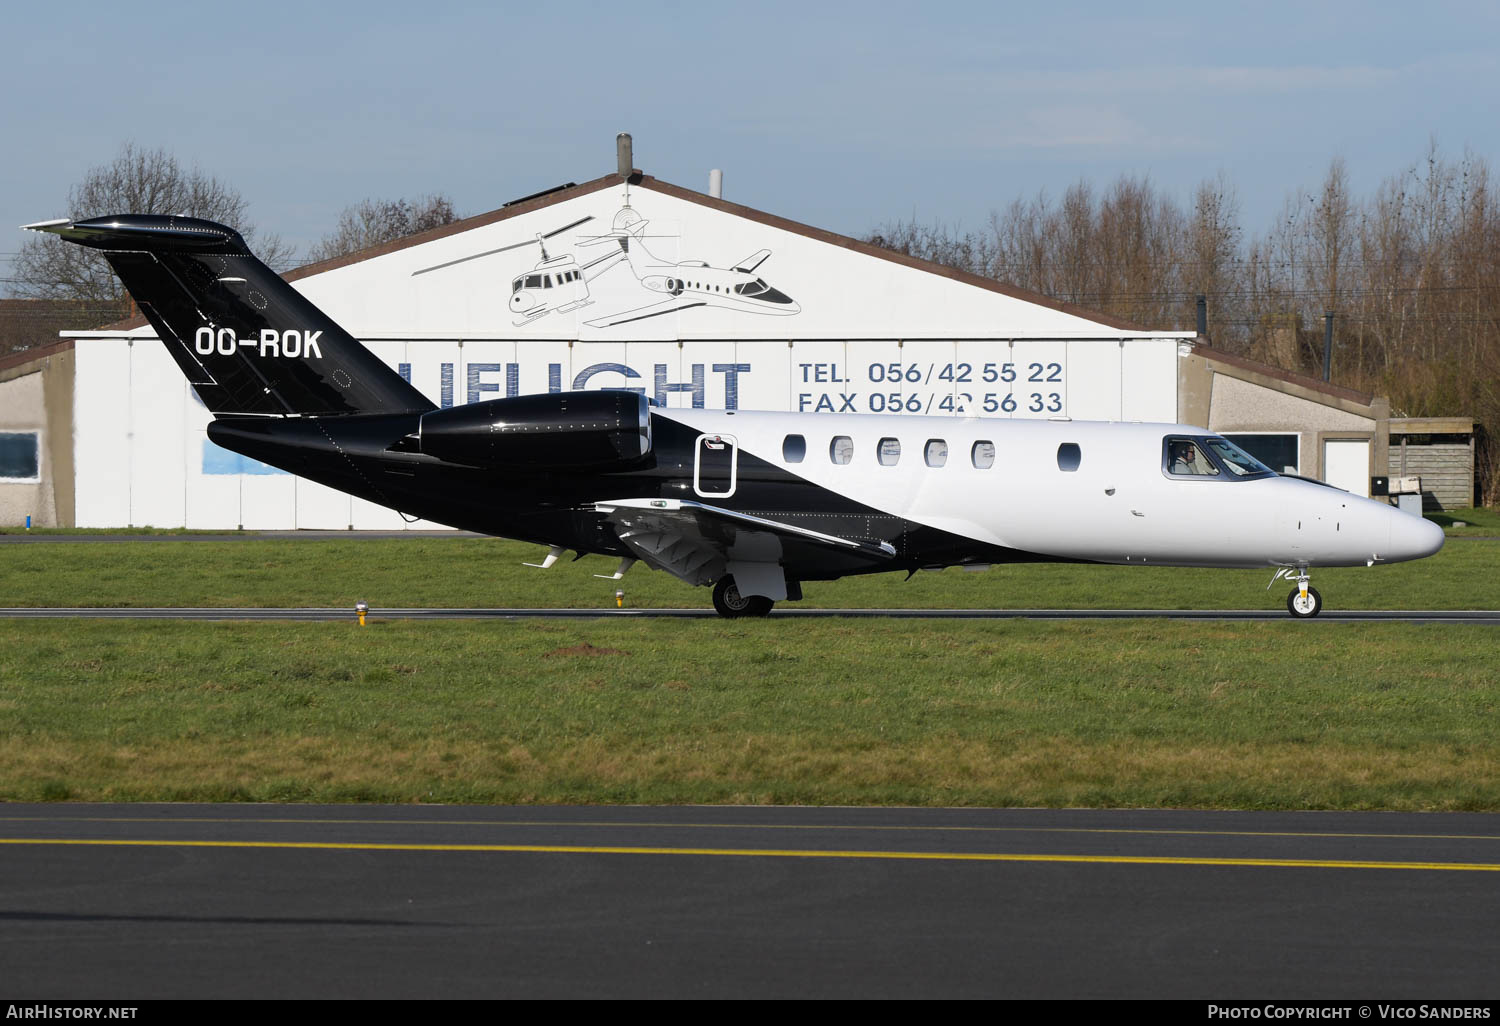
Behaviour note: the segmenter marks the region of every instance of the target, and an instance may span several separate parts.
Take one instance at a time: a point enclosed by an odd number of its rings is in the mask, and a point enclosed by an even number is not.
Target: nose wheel
[[[1304,569],[1296,578],[1298,586],[1289,593],[1287,600],[1287,609],[1294,618],[1313,618],[1322,610],[1322,601],[1319,592],[1308,584],[1309,578]]]
[[[745,596],[740,593],[732,575],[725,575],[715,584],[713,592],[713,604],[719,615],[726,618],[755,617],[765,616],[769,613],[774,603],[771,599],[763,596]]]

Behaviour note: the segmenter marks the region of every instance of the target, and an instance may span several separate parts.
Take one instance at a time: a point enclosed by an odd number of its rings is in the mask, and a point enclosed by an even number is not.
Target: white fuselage
[[[1113,563],[1212,567],[1347,566],[1415,559],[1436,553],[1444,541],[1440,527],[1393,507],[1318,483],[1274,475],[1240,480],[1228,474],[1188,478],[1168,473],[1163,456],[1167,437],[1213,438],[1211,431],[1183,425],[902,416],[789,414],[672,409],[655,412],[703,432],[731,437],[739,448],[795,475],[875,509],[976,541],[1061,558]],[[788,435],[802,435],[806,453],[798,463],[783,456]],[[884,439],[895,439],[900,451],[893,465],[882,465],[878,455]],[[973,451],[978,443],[993,444],[993,465],[976,467]],[[1059,446],[1077,445],[1077,469],[1060,468]],[[847,464],[834,461],[836,439],[838,448],[850,454]],[[733,494],[715,501],[732,506]],[[887,463],[894,448],[886,442]]]

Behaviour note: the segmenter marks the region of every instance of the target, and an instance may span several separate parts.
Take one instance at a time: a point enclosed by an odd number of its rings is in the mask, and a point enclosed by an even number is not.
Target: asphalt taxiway
[[[520,807],[0,804],[0,960],[10,991],[28,998],[277,997],[896,997],[1493,998],[1500,989],[1500,816],[1481,814],[1305,813],[716,807]]]

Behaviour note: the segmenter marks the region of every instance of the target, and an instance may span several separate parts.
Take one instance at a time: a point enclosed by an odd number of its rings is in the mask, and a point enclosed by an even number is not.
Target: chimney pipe
[[[722,198],[722,186],[723,174],[721,169],[712,169],[709,173],[709,189],[708,194],[714,198]]]
[[[1206,295],[1202,294],[1198,294],[1196,298],[1196,334],[1200,337],[1207,337],[1207,314]]]
[[[617,135],[617,151],[618,173],[622,179],[629,179],[633,172],[633,147],[631,134],[622,132]]]

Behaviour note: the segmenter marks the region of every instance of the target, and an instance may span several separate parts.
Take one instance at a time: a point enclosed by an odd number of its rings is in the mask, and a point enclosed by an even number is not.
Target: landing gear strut
[[[713,590],[713,604],[719,615],[727,618],[750,617],[759,617],[767,615],[774,604],[772,600],[763,596],[742,596],[731,574],[717,580]]]
[[[1323,606],[1320,594],[1309,585],[1309,576],[1306,567],[1301,567],[1295,579],[1298,586],[1289,593],[1287,600],[1287,609],[1294,618],[1311,618],[1317,616]]]

